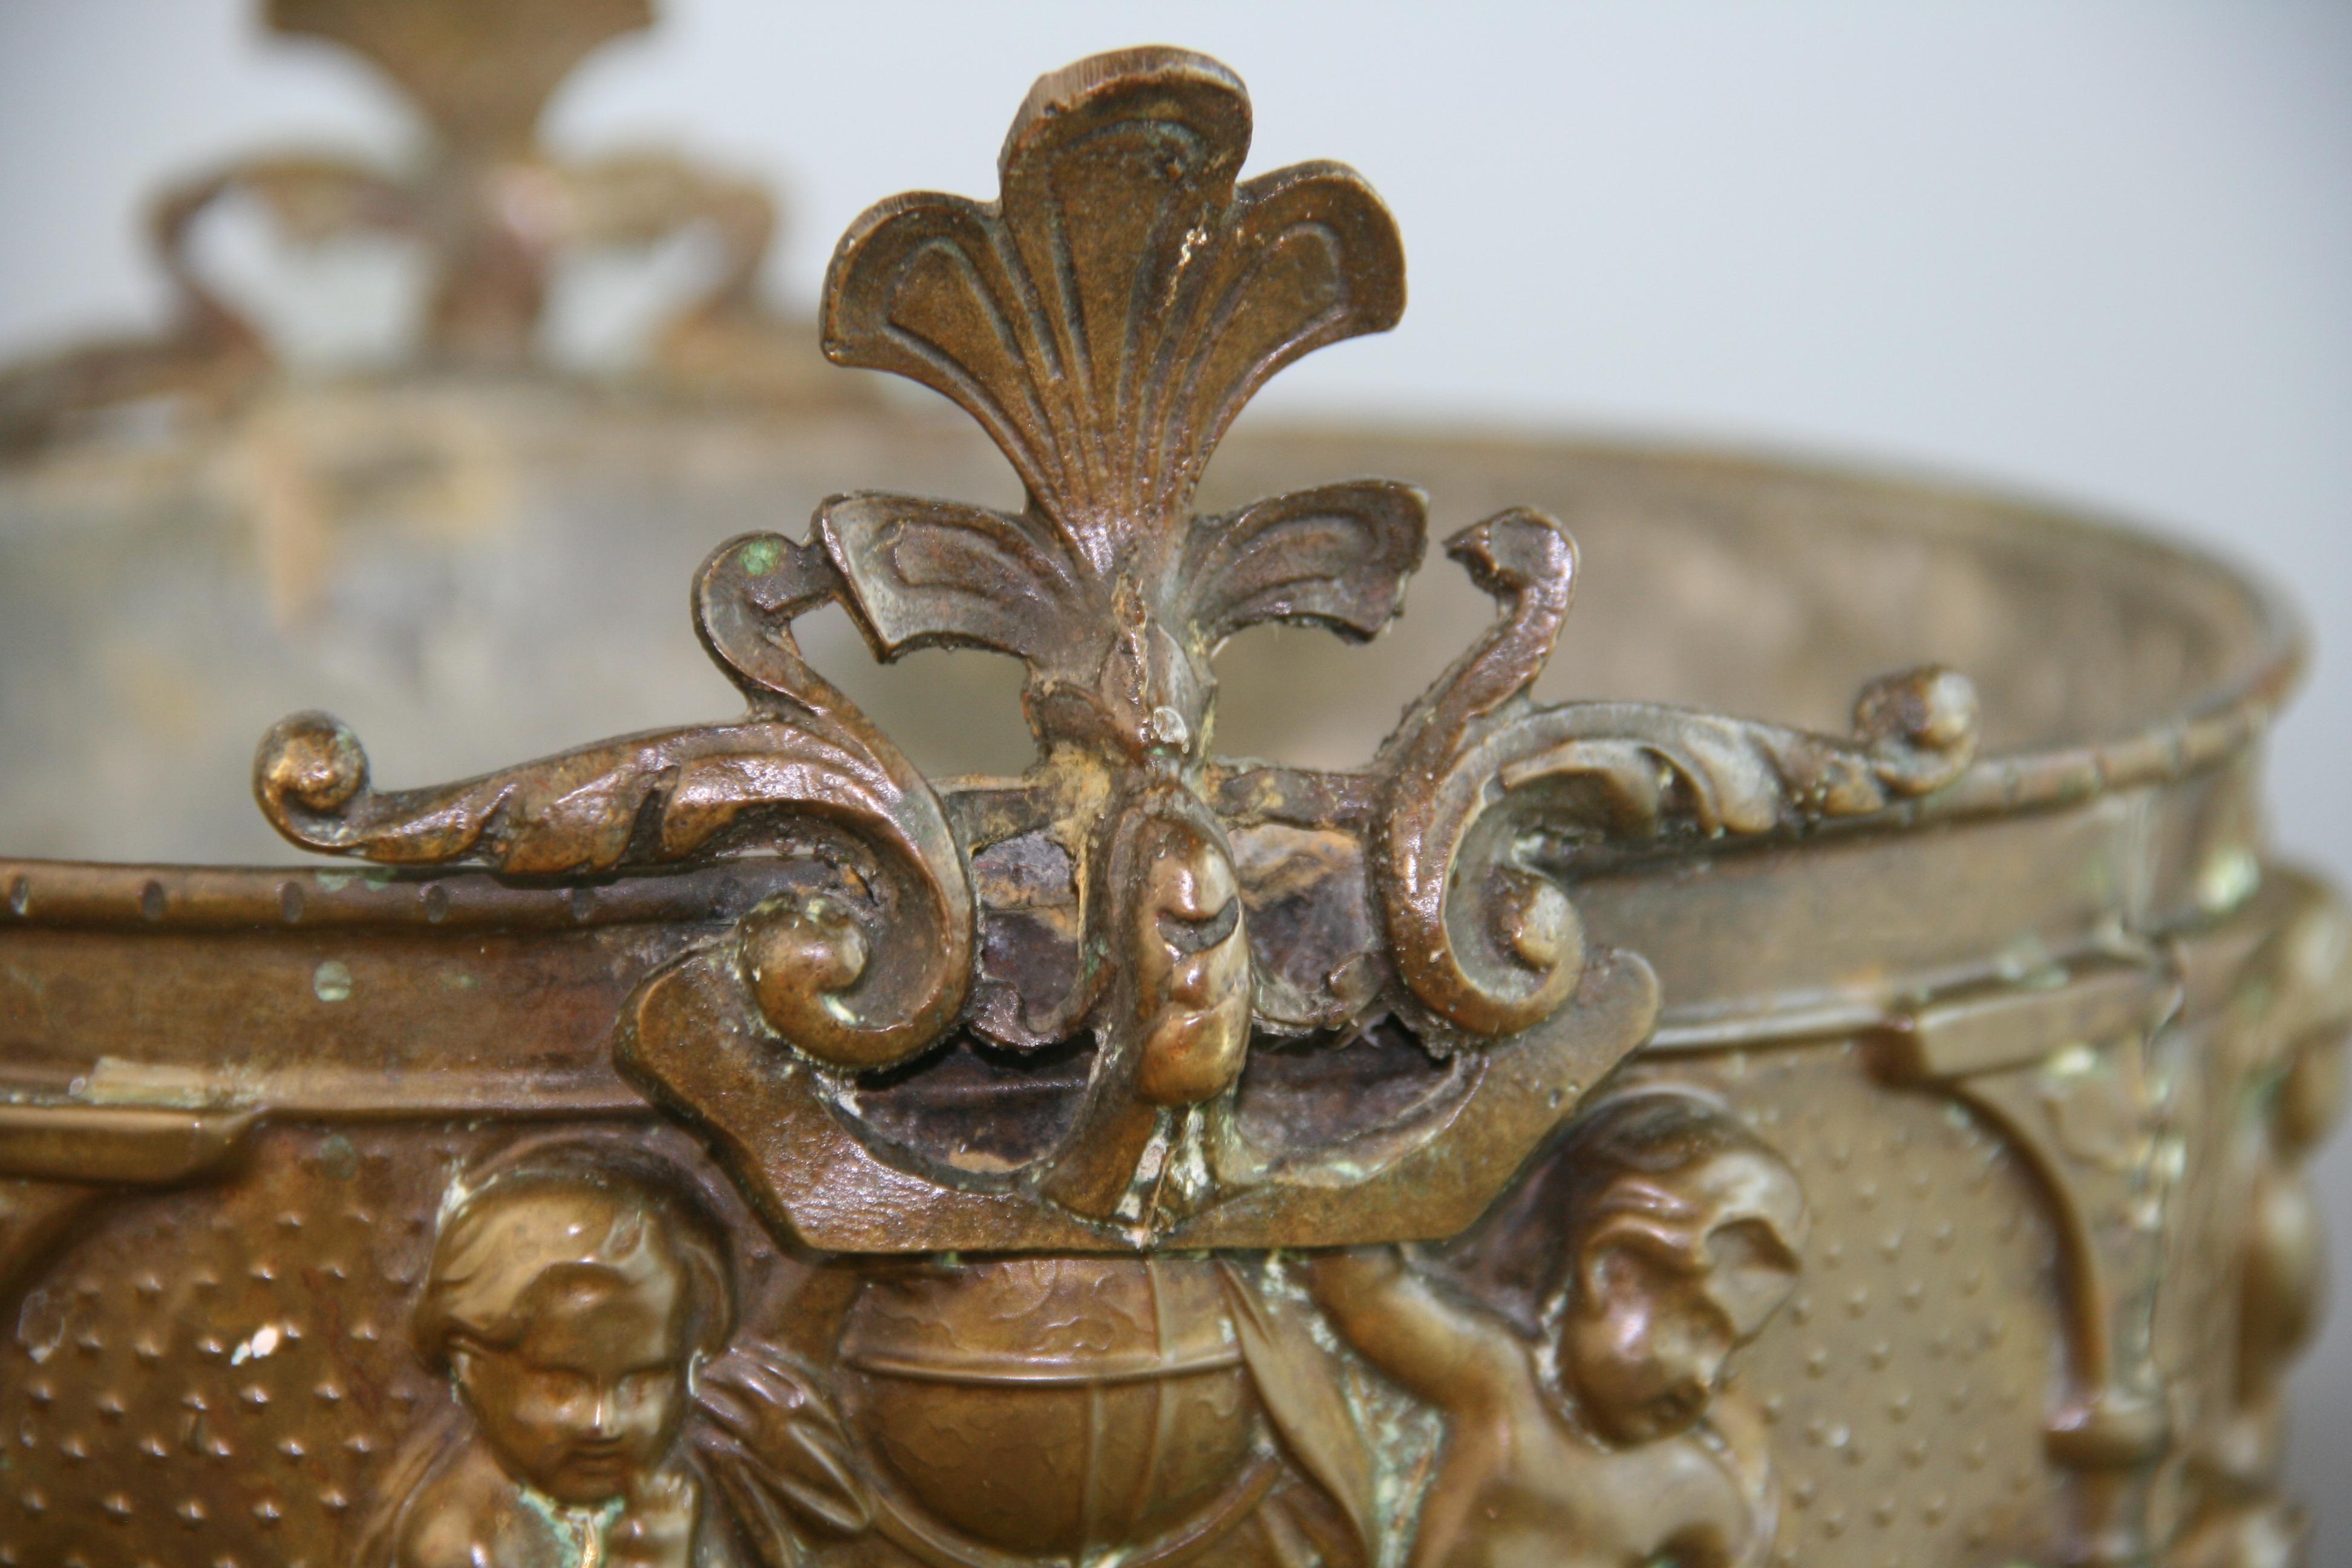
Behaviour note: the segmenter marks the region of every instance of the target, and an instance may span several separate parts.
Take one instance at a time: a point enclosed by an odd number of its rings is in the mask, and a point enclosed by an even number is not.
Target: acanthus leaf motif
[[[937,796],[913,766],[803,660],[788,629],[791,618],[839,592],[824,554],[772,535],[752,535],[721,547],[704,566],[696,587],[698,627],[707,647],[751,702],[744,721],[627,736],[450,785],[388,793],[371,787],[365,753],[349,729],[325,714],[297,714],[271,729],[257,752],[254,786],[264,813],[287,837],[305,847],[402,865],[473,863],[511,875],[556,876],[669,863],[730,851],[798,852],[823,859],[844,884],[836,894],[782,893],[747,922],[746,942],[781,943],[793,956],[792,972],[821,983],[761,989],[771,1025],[792,1046],[830,1065],[866,1068],[904,1059],[932,1043],[961,1014],[970,981],[976,912],[962,857]],[[871,928],[906,931],[914,961],[870,965]]]
[[[1043,668],[1072,663],[1071,640],[1099,633],[1107,614],[1097,585],[1062,538],[1034,517],[959,503],[873,493],[833,497],[819,510],[817,531],[849,591],[852,612],[879,654],[890,658],[924,647],[969,647],[1009,654]]]
[[[1382,751],[1388,793],[1378,877],[1393,963],[1437,1036],[1467,1044],[1515,1035],[1550,1015],[1575,994],[1586,958],[1581,923],[1559,876],[1593,849],[1620,853],[1662,843],[1796,831],[1830,820],[1867,816],[1948,784],[1975,759],[1978,707],[1973,686],[1958,672],[1930,664],[1869,681],[1855,701],[1854,735],[1844,739],[1657,704],[1622,702],[1532,703],[1527,695],[1548,659],[1567,610],[1577,557],[1563,528],[1543,515],[1521,510],[1489,520],[1449,542],[1448,550],[1504,607],[1495,626],[1419,701]]]
[[[1259,500],[1226,517],[1197,519],[1188,534],[1178,580],[1183,588],[1183,617],[1212,647],[1242,629],[1265,622],[1318,623],[1351,640],[1367,640],[1382,630],[1396,612],[1406,579],[1418,564],[1423,550],[1426,500],[1419,490],[1393,480],[1361,479],[1290,492]]]

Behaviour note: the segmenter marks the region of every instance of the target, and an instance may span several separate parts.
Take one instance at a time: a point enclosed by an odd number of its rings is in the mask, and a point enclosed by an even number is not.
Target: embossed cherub
[[[638,1568],[698,1568],[721,1560],[701,1546],[702,1483],[677,1442],[691,1402],[693,1365],[722,1346],[731,1325],[730,1284],[722,1244],[711,1222],[679,1194],[626,1166],[571,1159],[512,1170],[462,1195],[444,1215],[414,1321],[414,1337],[427,1365],[447,1372],[470,1431],[443,1443],[391,1521],[390,1561],[399,1568],[546,1568],[590,1562]]]
[[[425,1364],[448,1375],[457,1407],[412,1436],[383,1480],[385,1505],[361,1542],[357,1561],[373,1568],[787,1568],[803,1561],[813,1539],[856,1535],[870,1519],[838,1419],[814,1374],[771,1343],[728,1343],[735,1325],[732,1268],[723,1230],[674,1167],[611,1148],[556,1146],[463,1184],[445,1209],[412,1326]]]
[[[1313,1293],[1344,1337],[1375,1367],[1446,1416],[1446,1436],[1421,1513],[1412,1568],[1747,1568],[1769,1552],[1776,1513],[1759,1418],[1722,1380],[1727,1355],[1758,1332],[1792,1288],[1807,1220],[1802,1192],[1788,1165],[1727,1113],[1693,1095],[1655,1091],[1628,1094],[1589,1111],[1557,1152],[1541,1188],[1559,1196],[1558,1251],[1544,1267],[1541,1337],[1532,1337],[1412,1267],[1396,1247],[1324,1254],[1312,1263]]]

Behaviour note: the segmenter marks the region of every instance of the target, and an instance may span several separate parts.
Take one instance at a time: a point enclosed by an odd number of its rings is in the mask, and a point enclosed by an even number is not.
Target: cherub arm
[[[469,1563],[480,1561],[471,1536],[454,1521],[431,1521],[399,1542],[392,1568],[468,1568]]]
[[[477,1436],[467,1439],[452,1461],[426,1471],[392,1521],[388,1553],[375,1560],[389,1568],[468,1568],[493,1560],[501,1520],[515,1507],[515,1493]]]
[[[1718,1394],[1706,1419],[1723,1443],[1726,1460],[1751,1510],[1748,1531],[1732,1560],[1732,1568],[1761,1568],[1770,1555],[1779,1515],[1779,1495],[1769,1451],[1769,1437],[1762,1414],[1738,1385]]]
[[[699,1372],[697,1381],[698,1415],[689,1431],[693,1448],[751,1561],[781,1568],[804,1561],[810,1536],[850,1536],[865,1531],[872,1521],[870,1500],[852,1455],[852,1445],[818,1376],[783,1351],[755,1340],[739,1343]]]
[[[1314,1298],[1343,1337],[1371,1363],[1417,1398],[1452,1413],[1496,1404],[1533,1376],[1528,1350],[1504,1321],[1448,1300],[1410,1266],[1397,1247],[1381,1246],[1318,1254],[1309,1263],[1309,1284]]]

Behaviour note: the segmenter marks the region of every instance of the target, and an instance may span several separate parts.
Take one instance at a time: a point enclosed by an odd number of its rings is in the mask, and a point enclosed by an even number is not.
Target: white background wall
[[[572,151],[653,137],[707,152],[783,186],[794,211],[772,280],[780,298],[810,300],[834,236],[870,199],[910,185],[992,194],[996,138],[1034,75],[1084,53],[1129,42],[1177,41],[1220,56],[1249,81],[1258,110],[1254,167],[1338,155],[1370,175],[1402,221],[1414,302],[1399,331],[1320,353],[1278,380],[1264,403],[1698,436],[1958,471],[2135,514],[2229,552],[2292,587],[2319,634],[2316,671],[2274,748],[2279,838],[2352,886],[2347,722],[2352,720],[2352,6],[2209,0],[1905,0],[1905,4],[1276,4],[775,5],[767,0],[671,0],[664,29],[597,56],[556,102],[551,140]],[[0,354],[154,317],[161,296],[135,243],[134,204],[156,179],[258,144],[318,139],[390,155],[412,132],[396,100],[364,69],[319,47],[265,39],[240,0],[0,0]],[[2299,1471],[2325,1517],[2321,1563],[2352,1563],[2352,1310],[2339,1312],[2301,1384]],[[2340,1279],[2352,1251],[2352,1137],[2326,1157]]]

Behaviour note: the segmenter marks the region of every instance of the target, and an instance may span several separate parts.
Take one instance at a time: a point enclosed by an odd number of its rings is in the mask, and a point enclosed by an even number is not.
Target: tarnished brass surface
[[[440,786],[380,788],[352,726],[308,710],[267,729],[250,775],[265,819],[296,845],[369,861],[355,871],[0,860],[0,1563],[1096,1565],[2233,1564],[2292,1562],[2301,1517],[2278,1489],[2284,1375],[2315,1317],[2315,1219],[2299,1165],[2336,1115],[2352,1001],[2352,917],[2259,837],[2259,742],[2299,657],[2280,611],[2219,569],[2131,538],[1969,497],[1706,458],[1381,434],[1221,438],[1263,382],[1305,352],[1399,319],[1402,245],[1370,184],[1336,163],[1242,177],[1251,112],[1239,81],[1204,57],[1155,47],[1090,58],[1039,80],[1004,141],[996,201],[908,195],[869,210],[835,251],[820,327],[829,358],[914,378],[961,405],[1021,481],[1010,505],[971,438],[906,410],[614,407],[526,374],[502,392],[596,476],[642,468],[719,522],[760,495],[814,521],[719,542],[692,579],[691,627],[747,709],[735,720],[652,728]],[[826,615],[886,661],[942,647],[1011,656],[1034,757],[1016,771],[946,775],[815,664]],[[1456,508],[1462,647],[1382,740],[1326,763],[1315,726],[1403,672],[1382,647],[1437,510]],[[552,76],[500,93],[425,64],[431,39],[480,56],[463,7],[385,39],[372,8],[288,3],[278,22],[351,37],[417,80],[452,145],[512,153]],[[510,353],[532,290],[460,225],[436,353]],[[1221,678],[1233,710],[1292,702],[1307,760],[1241,757],[1218,745]],[[551,61],[635,17],[625,5],[542,16]],[[81,484],[50,446],[16,500],[37,516]],[[682,431],[744,466],[688,481],[659,454]],[[1559,649],[1576,695],[1538,686]]]

